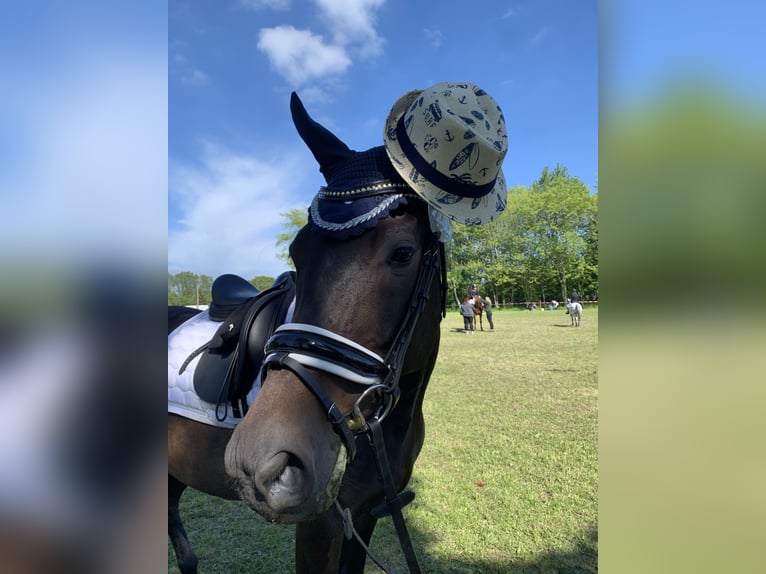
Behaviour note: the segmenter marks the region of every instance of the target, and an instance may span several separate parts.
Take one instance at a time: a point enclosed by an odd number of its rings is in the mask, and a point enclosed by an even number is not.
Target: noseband
[[[417,322],[425,307],[437,268],[442,268],[442,312],[446,298],[446,284],[443,247],[433,235],[430,246],[423,256],[411,301],[395,339],[385,358],[357,343],[333,332],[313,325],[298,323],[284,324],[276,330],[265,346],[266,355],[262,365],[261,381],[269,369],[286,369],[291,371],[316,397],[326,412],[329,420],[347,448],[349,461],[356,457],[355,435],[369,430],[368,419],[362,414],[373,398],[380,399],[372,417],[381,423],[394,407],[399,397],[399,380],[406,353]],[[321,370],[355,384],[367,387],[360,395],[350,413],[343,414],[308,369]]]
[[[400,395],[399,382],[404,359],[417,323],[425,307],[437,269],[442,269],[440,275],[442,315],[444,315],[446,302],[446,272],[444,247],[432,233],[430,245],[422,258],[412,298],[394,341],[385,358],[357,343],[333,332],[313,325],[297,323],[288,323],[278,328],[266,344],[261,376],[263,381],[269,369],[286,369],[292,372],[315,396],[327,414],[329,421],[347,449],[349,462],[356,456],[356,435],[365,432],[369,435],[384,488],[385,502],[372,512],[377,518],[391,513],[411,572],[420,572],[400,509],[413,499],[412,493],[404,492],[397,495],[388,461],[380,424],[397,404]],[[366,387],[361,393],[350,412],[342,413],[309,369],[321,370],[355,384]],[[343,518],[347,539],[354,530],[348,508],[343,512],[336,500],[336,505]],[[368,548],[357,535],[359,541],[378,566],[387,571],[380,562],[371,555]],[[368,418],[363,414],[373,406],[373,414]]]

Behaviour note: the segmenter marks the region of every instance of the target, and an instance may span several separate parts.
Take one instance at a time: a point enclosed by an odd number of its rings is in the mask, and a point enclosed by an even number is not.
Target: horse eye
[[[402,265],[409,263],[412,259],[415,253],[415,249],[411,247],[400,247],[395,249],[391,256],[390,261],[393,263]]]

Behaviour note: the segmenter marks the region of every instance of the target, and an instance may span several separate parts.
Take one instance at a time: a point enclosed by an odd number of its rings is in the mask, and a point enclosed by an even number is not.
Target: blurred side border
[[[764,434],[764,303],[766,263],[762,217],[766,203],[766,107],[766,65],[760,55],[766,47],[757,25],[765,16],[762,4],[737,1],[708,12],[680,2],[602,3],[600,17],[600,304],[599,563],[606,572],[637,573],[747,571],[762,569],[757,538],[766,525],[766,501],[761,488],[766,475],[761,438]]]

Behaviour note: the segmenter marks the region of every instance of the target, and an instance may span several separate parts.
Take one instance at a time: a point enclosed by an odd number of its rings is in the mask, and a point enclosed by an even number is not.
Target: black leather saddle
[[[252,386],[265,355],[264,347],[267,340],[278,326],[284,323],[287,312],[295,294],[295,271],[280,274],[269,288],[261,292],[254,288],[250,289],[244,286],[245,280],[235,275],[223,275],[215,280],[213,286],[213,302],[210,307],[211,319],[215,319],[212,306],[216,305],[217,321],[225,310],[232,308],[212,339],[188,358],[181,370],[198,354],[202,353],[194,374],[194,388],[200,398],[218,406],[230,401],[235,416],[243,416],[247,409],[245,399]],[[221,421],[226,415],[226,409],[223,409],[223,416],[218,416]]]
[[[238,275],[230,274],[225,274],[216,278],[212,284],[211,295],[212,300],[209,309],[210,318],[215,321],[220,321],[225,319],[241,304],[250,299],[259,295],[260,291],[248,281]]]

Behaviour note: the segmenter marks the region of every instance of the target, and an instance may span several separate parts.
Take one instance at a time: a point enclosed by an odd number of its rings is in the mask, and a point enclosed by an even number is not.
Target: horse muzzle
[[[348,459],[347,450],[320,414],[312,397],[305,397],[309,405],[294,404],[295,410],[286,416],[274,408],[268,395],[270,389],[281,389],[286,383],[266,385],[244,419],[236,428],[226,448],[225,467],[243,501],[251,508],[272,522],[293,523],[311,519],[321,514],[329,508],[338,493]],[[290,377],[289,373],[274,373],[278,377]],[[317,410],[312,416],[306,406]]]
[[[248,506],[271,522],[286,523],[295,523],[314,518],[327,510],[338,493],[346,462],[345,449],[340,449],[332,475],[322,490],[315,490],[311,475],[293,455],[284,452],[276,455],[252,473],[243,470],[235,480],[236,488],[242,499]]]

